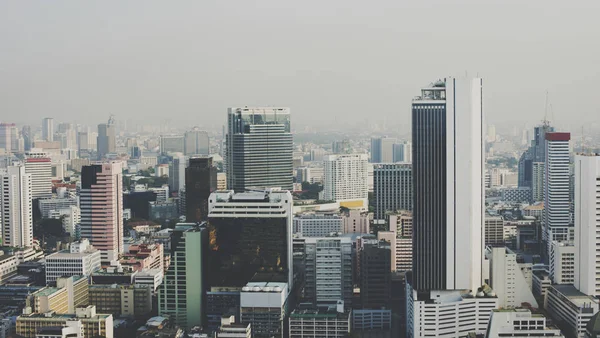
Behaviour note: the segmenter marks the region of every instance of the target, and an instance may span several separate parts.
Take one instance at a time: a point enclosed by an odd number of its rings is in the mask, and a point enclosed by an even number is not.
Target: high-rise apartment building
[[[42,139],[49,142],[53,142],[54,140],[54,119],[52,118],[44,118],[42,122]]]
[[[105,124],[98,124],[97,148],[98,158],[100,160],[106,157],[107,154],[116,152],[116,133],[115,128],[114,121],[112,118]]]
[[[164,280],[161,286],[158,301],[159,315],[170,316],[177,325],[190,329],[196,326],[204,326],[205,316],[205,293],[206,289],[205,280],[206,267],[205,260],[208,241],[206,229],[193,223],[181,223],[176,225],[171,238],[171,263],[165,275]]]
[[[81,237],[89,240],[94,247],[101,251],[103,262],[111,262],[117,260],[123,251],[123,201],[122,170],[121,163],[113,162],[82,167],[80,198],[81,220]]]
[[[439,81],[422,90],[421,96],[412,101],[413,172],[414,203],[413,208],[413,288],[421,291],[462,289],[475,290],[482,285],[482,263],[483,259],[482,226],[484,222],[483,202],[484,198],[483,183],[484,163],[482,79],[478,78],[468,81],[451,78],[444,81]]]
[[[377,138],[371,138],[371,154],[370,163],[393,163],[394,153],[394,146],[397,142],[397,139],[393,138],[385,137],[381,137]]]
[[[569,240],[572,226],[570,216],[571,207],[570,184],[570,151],[569,147],[570,139],[570,133],[562,132],[548,132],[544,134],[546,139],[545,156],[544,213],[543,223],[546,242],[549,256],[552,242],[556,241],[560,242]]]
[[[244,107],[244,108],[228,108],[228,132],[226,138],[226,157],[225,162],[227,173],[228,188],[238,192],[242,192],[248,189],[255,188],[277,187],[288,190],[292,190],[293,176],[293,144],[290,126],[290,109],[281,107]]]
[[[191,130],[184,133],[184,154],[189,156],[194,155],[210,155],[210,147],[209,136],[207,132],[201,130],[197,127],[195,127]]]
[[[43,158],[31,157],[25,159],[25,169],[27,173],[31,175],[32,187],[32,199],[44,198],[48,198],[52,197],[52,164],[50,158]]]
[[[350,307],[353,295],[352,272],[352,241],[350,237],[312,237],[304,239],[305,255],[305,297],[311,302],[322,305],[334,305],[341,299],[346,306]]]
[[[339,155],[330,155],[324,156],[324,182],[323,195],[322,199],[340,202],[340,205],[351,207],[359,207],[364,208],[367,206],[368,194],[368,159],[366,154],[341,154]]]
[[[292,197],[289,191],[272,189],[265,191],[258,191],[242,193],[235,193],[231,191],[218,191],[211,194],[209,198],[209,217],[208,221],[209,241],[209,263],[207,275],[210,287],[242,287],[252,280],[256,282],[280,282],[293,284],[292,263]]]
[[[209,203],[208,201],[210,194],[217,190],[217,169],[213,166],[212,157],[192,157],[189,161],[189,165],[185,170],[185,178],[186,182],[185,186],[186,218],[186,222],[198,222],[206,220],[208,216]]]
[[[574,286],[584,294],[596,297],[600,296],[600,258],[597,253],[600,243],[600,216],[598,212],[600,208],[600,156],[596,155],[576,155],[574,160],[575,168],[575,194],[574,206],[575,210],[574,215],[575,227],[575,267]]]
[[[172,191],[177,191],[177,192],[185,190],[185,171],[189,163],[189,158],[184,156],[173,156],[173,162],[169,166],[169,186]]]
[[[395,164],[374,164],[374,190],[375,202],[374,219],[379,220],[384,220],[387,212],[402,210],[412,210],[412,171],[411,164],[393,163]]]
[[[17,166],[9,166],[6,171],[0,172],[0,202],[2,218],[2,246],[25,247],[31,247],[33,243],[32,197],[32,191],[31,174],[27,174],[24,166],[19,165]]]

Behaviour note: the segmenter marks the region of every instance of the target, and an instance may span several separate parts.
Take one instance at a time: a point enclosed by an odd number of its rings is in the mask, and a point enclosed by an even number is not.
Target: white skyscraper
[[[42,138],[45,140],[50,142],[54,141],[54,119],[52,118],[45,118],[43,119],[42,128]]]
[[[6,171],[0,173],[0,179],[1,183],[0,192],[0,203],[2,210],[2,245],[20,247],[31,247],[33,243],[32,199],[31,195],[32,193],[31,175],[26,173],[24,166],[19,165],[7,167]]]
[[[52,164],[50,158],[30,157],[25,160],[25,169],[27,173],[31,175],[32,193],[32,199],[44,198],[48,198],[52,197]]]
[[[324,179],[323,200],[339,201],[341,205],[345,205],[349,207],[366,207],[368,196],[368,156],[365,154],[339,154],[337,155],[328,155],[323,157],[324,163]]]
[[[546,142],[545,151],[546,157],[545,170],[544,191],[545,207],[543,223],[547,242],[549,256],[553,241],[563,242],[569,240],[569,234],[571,226],[570,217],[570,208],[571,204],[570,189],[570,152],[569,147],[570,133],[564,132],[547,132],[545,135]]]
[[[600,295],[600,286],[597,280],[600,279],[600,258],[597,253],[598,247],[600,247],[600,216],[597,211],[600,207],[600,156],[594,155],[577,155],[574,160],[575,164],[575,246],[576,250],[575,255],[575,287],[585,294],[596,297]]]

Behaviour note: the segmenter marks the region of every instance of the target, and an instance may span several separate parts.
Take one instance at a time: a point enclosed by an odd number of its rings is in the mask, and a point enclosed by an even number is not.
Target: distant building
[[[361,307],[364,309],[380,309],[385,308],[390,309],[391,293],[391,257],[389,245],[382,245],[380,241],[380,245],[366,245],[360,252],[360,262],[361,266],[360,275],[360,293]]]
[[[54,140],[54,119],[52,118],[44,118],[42,121],[42,139],[49,142],[53,142]]]
[[[184,156],[174,156],[173,161],[169,166],[169,186],[172,191],[185,191],[185,172],[187,167],[189,163],[189,158]]]
[[[56,280],[56,287],[45,287],[31,294],[27,299],[27,306],[35,313],[44,313],[52,311],[61,314],[74,314],[78,306],[87,306],[89,301],[88,290],[88,280],[83,276],[72,276],[70,277],[61,277]]]
[[[26,173],[31,175],[32,193],[32,199],[44,198],[48,198],[52,197],[52,167],[50,158],[25,158],[25,169]]]
[[[219,328],[215,333],[215,338],[221,337],[232,338],[251,338],[252,334],[251,325],[242,323],[235,323],[235,316],[231,315],[232,316],[222,316],[221,320],[221,324]]]
[[[371,138],[371,152],[370,163],[393,163],[394,153],[393,146],[397,143],[397,139],[393,138],[385,137],[381,137],[377,138]]]
[[[184,154],[189,156],[194,155],[205,155],[205,156],[210,154],[210,145],[208,133],[205,131],[200,130],[196,126],[192,130],[185,132],[184,137]]]
[[[184,135],[160,135],[160,141],[159,148],[160,154],[165,155],[171,153],[184,153],[185,149]]]
[[[484,238],[485,246],[498,247],[504,247],[505,243],[504,238],[504,221],[502,217],[498,216],[486,216],[485,221]]]
[[[516,187],[514,188],[505,188],[501,189],[501,200],[507,202],[525,203],[529,203],[532,199],[531,194],[531,188],[527,187]]]
[[[152,299],[153,289],[147,285],[124,285],[113,284],[109,285],[89,285],[89,304],[95,306],[97,310],[103,313],[110,313],[115,316],[121,316],[142,317],[146,316],[152,312]]]
[[[116,152],[116,134],[114,122],[111,118],[107,124],[98,124],[97,148],[97,152],[98,160],[101,160],[106,157],[107,154]]]
[[[186,217],[186,222],[199,222],[207,219],[209,209],[209,197],[213,192],[217,190],[217,169],[213,165],[212,157],[194,157],[189,159],[189,165],[186,169],[185,179],[186,179],[185,189]]]
[[[0,206],[2,210],[1,225],[2,223],[2,245],[6,246],[21,247],[31,247],[33,243],[32,194],[32,179],[31,174],[26,173],[26,167],[19,165],[17,166],[9,166],[4,172],[0,172]]]
[[[554,241],[551,246],[549,261],[550,277],[555,284],[575,284],[575,270],[576,252],[577,248],[571,243],[565,242],[558,242]]]

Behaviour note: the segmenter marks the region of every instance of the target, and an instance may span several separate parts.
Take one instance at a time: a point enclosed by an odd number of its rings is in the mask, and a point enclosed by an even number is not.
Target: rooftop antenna
[[[548,91],[546,91],[545,102],[545,107],[544,118],[542,122],[545,129],[550,126],[550,120],[549,122],[547,118],[548,112]]]

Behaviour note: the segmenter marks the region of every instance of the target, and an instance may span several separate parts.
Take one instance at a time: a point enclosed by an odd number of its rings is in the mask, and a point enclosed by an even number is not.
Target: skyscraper
[[[209,197],[217,188],[217,171],[212,162],[212,157],[193,157],[189,159],[189,165],[185,170],[185,183],[186,217],[186,222],[196,222],[205,221],[208,216]]]
[[[31,175],[27,174],[24,166],[19,165],[17,166],[9,166],[4,172],[0,172],[0,205],[2,209],[2,246],[27,247],[31,247],[33,243],[32,199],[31,194]]]
[[[253,188],[278,187],[288,190],[292,190],[293,176],[293,143],[290,125],[290,108],[276,107],[244,107],[244,108],[228,108],[228,128],[226,148],[226,161],[228,188],[240,192]]]
[[[574,215],[575,223],[575,246],[576,250],[575,255],[575,281],[574,286],[583,293],[595,297],[600,296],[600,286],[597,281],[600,277],[600,258],[597,254],[597,249],[600,245],[600,239],[597,234],[600,232],[600,216],[597,211],[600,207],[600,187],[598,183],[600,180],[600,156],[596,155],[577,155],[574,160],[575,164],[575,199],[574,203],[575,211]]]
[[[482,80],[478,78],[468,81],[451,78],[444,81],[439,81],[422,90],[421,96],[412,102],[413,158],[413,194],[414,198],[413,213],[413,288],[419,290],[441,290],[464,289],[475,290],[482,285],[482,227],[484,223],[483,156],[484,150],[482,88]]]
[[[114,121],[111,116],[107,124],[98,124],[97,149],[97,153],[99,161],[100,160],[106,157],[107,154],[116,152],[116,138]]]
[[[548,258],[550,254],[551,245],[553,241],[568,241],[570,236],[569,232],[572,227],[570,216],[571,205],[570,188],[570,151],[569,147],[570,137],[570,133],[560,132],[548,132],[544,134],[546,139],[545,154],[545,170],[544,199],[545,205],[543,221],[544,231],[548,249]]]
[[[198,127],[194,127],[192,130],[185,132],[184,137],[184,154],[189,156],[190,155],[210,155],[210,146],[208,133],[199,129]]]
[[[33,142],[33,136],[31,132],[31,127],[27,125],[22,127],[22,131],[21,131],[24,143],[24,151],[28,151],[31,149]]]
[[[323,200],[339,201],[342,205],[349,207],[359,207],[366,208],[368,197],[368,169],[369,165],[367,155],[365,154],[341,154],[337,155],[328,155],[324,156],[324,179]]]
[[[32,197],[33,199],[44,198],[48,198],[52,197],[52,166],[51,159],[47,157],[30,157],[25,159],[25,168],[27,173],[31,175]]]
[[[54,142],[54,119],[52,118],[44,118],[42,122],[42,136],[43,140],[50,142]]]
[[[293,282],[292,253],[292,194],[288,191],[272,189],[265,191],[256,191],[241,193],[235,193],[231,191],[217,191],[209,196],[209,213],[208,228],[210,244],[207,275],[210,287],[243,287],[249,282],[275,282],[288,283],[291,291]]]
[[[187,167],[189,162],[189,158],[184,156],[174,156],[172,163],[169,164],[169,186],[171,191],[184,192],[185,190],[185,171]]]
[[[123,250],[123,203],[122,170],[121,164],[117,162],[82,166],[80,199],[81,219],[81,237],[89,240],[94,247],[101,251],[102,257],[102,262],[111,262],[118,259]]]
[[[13,138],[12,135],[13,129],[16,125],[12,123],[0,123],[0,149],[5,149],[3,150],[7,153],[11,153],[12,151],[12,142]]]
[[[385,220],[386,212],[402,210],[412,210],[412,168],[411,164],[396,163],[392,164],[374,164],[374,192],[375,202],[374,219],[379,220]]]
[[[393,148],[397,141],[395,138],[383,137],[377,138],[371,138],[371,154],[370,163],[393,163],[394,152]]]

